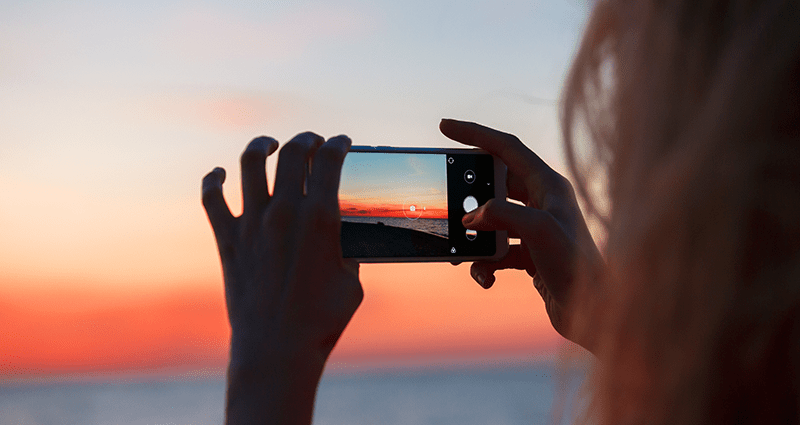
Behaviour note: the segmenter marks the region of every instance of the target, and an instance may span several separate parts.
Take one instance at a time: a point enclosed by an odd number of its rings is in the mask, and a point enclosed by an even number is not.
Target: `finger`
[[[508,190],[507,194],[508,198],[516,200],[521,202],[527,205],[529,200],[527,189],[525,185],[524,179],[516,175],[509,172],[507,176],[506,185]],[[539,206],[533,205],[528,205],[531,206],[537,207]]]
[[[473,263],[470,269],[470,274],[477,283],[486,289],[489,289],[494,284],[495,280],[494,273],[498,270],[510,269],[523,270],[527,270],[529,274],[535,274],[535,270],[526,247],[519,245],[511,245],[508,252],[501,260],[492,262],[488,261],[477,261]]]
[[[224,199],[222,191],[222,186],[226,177],[225,169],[217,167],[203,178],[202,185],[202,203],[207,214],[213,230],[218,237],[233,223],[234,219]]]
[[[549,282],[572,282],[575,271],[573,261],[576,254],[574,246],[562,228],[552,215],[544,211],[494,199],[463,217],[462,222],[466,228],[478,230],[504,230],[515,229],[528,249],[529,255],[537,273],[541,274],[541,278]],[[558,292],[564,288],[548,288],[553,292]]]
[[[513,174],[524,175],[528,173],[533,161],[538,166],[550,168],[519,140],[516,136],[474,123],[449,119],[443,119],[440,124],[441,132],[450,139],[472,146],[480,148],[500,158],[508,167]]]
[[[332,138],[318,148],[313,158],[311,172],[308,183],[308,196],[314,198],[319,198],[329,208],[338,212],[338,192],[343,162],[352,142],[347,136],[341,135]]]
[[[521,235],[519,233],[516,229],[508,229],[506,230],[507,234],[507,238],[512,239],[522,239]],[[481,230],[492,231],[497,230],[495,229],[491,229],[487,228]],[[465,215],[462,219],[462,225],[463,225],[465,217],[470,214],[465,214]],[[505,230],[503,229],[498,229],[501,230]]]
[[[278,142],[270,137],[262,136],[252,140],[248,145],[242,154],[240,159],[242,179],[243,215],[246,216],[257,214],[264,209],[267,205],[269,197],[265,167],[266,158],[276,150],[278,146]]]
[[[474,123],[447,119],[443,119],[440,124],[440,130],[446,136],[455,141],[480,148],[499,158],[507,165],[510,175],[519,176],[525,183],[525,187],[528,192],[533,191],[533,195],[537,198],[544,196],[544,191],[551,183],[551,175],[556,172],[524,145],[516,136]]]
[[[305,180],[308,168],[308,161],[315,151],[324,141],[322,137],[310,132],[306,132],[297,135],[283,146],[279,154],[279,159],[276,172],[276,178],[273,198],[290,199],[300,199],[303,195]]]
[[[488,201],[476,209],[462,216],[462,225],[469,229],[485,231],[507,230],[514,233],[519,237],[524,239],[536,236],[535,232],[546,220],[550,214],[540,210],[524,206],[495,198]]]

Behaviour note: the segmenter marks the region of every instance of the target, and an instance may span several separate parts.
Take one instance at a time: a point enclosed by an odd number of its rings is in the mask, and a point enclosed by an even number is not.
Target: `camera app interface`
[[[493,158],[487,154],[401,153],[393,152],[349,152],[344,161],[339,193],[340,211],[342,222],[341,242],[345,258],[424,257],[474,256],[491,255],[495,252],[495,232],[477,232],[465,229],[461,223],[461,217],[494,196]]]

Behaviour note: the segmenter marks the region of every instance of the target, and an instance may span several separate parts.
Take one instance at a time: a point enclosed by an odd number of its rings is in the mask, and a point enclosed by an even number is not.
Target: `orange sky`
[[[221,282],[211,281],[194,284],[191,290],[179,286],[159,291],[132,291],[128,289],[91,289],[83,284],[64,282],[54,288],[26,289],[26,282],[18,281],[8,286],[0,303],[0,381],[24,381],[34,379],[83,379],[99,374],[191,374],[199,371],[221,377],[227,360],[229,334]],[[361,271],[365,299],[332,355],[330,370],[351,370],[365,364],[424,364],[434,357],[440,363],[485,360],[512,355],[524,362],[550,352],[560,339],[550,327],[537,295],[524,273],[504,272],[495,287],[487,292],[469,279],[467,265],[457,267],[441,264],[418,264],[414,265],[363,265]]]
[[[219,261],[211,230],[196,193],[145,208],[139,205],[111,206],[99,202],[87,203],[69,215],[63,213],[67,197],[50,187],[47,208],[21,208],[0,210],[0,219],[8,220],[18,215],[34,221],[35,226],[1,226],[0,270],[0,382],[105,379],[123,374],[141,379],[168,376],[224,375],[229,337]],[[329,370],[346,371],[370,366],[443,365],[511,357],[524,360],[551,353],[560,338],[552,331],[538,296],[525,272],[504,271],[495,287],[486,292],[471,280],[467,264],[456,267],[446,264],[363,264],[360,271],[366,297],[332,356]],[[235,215],[242,209],[236,174],[226,184],[226,196]],[[6,185],[12,195],[28,186]],[[24,190],[34,195],[44,190]]]
[[[362,202],[352,201],[340,201],[341,216],[381,217],[406,217],[403,204],[367,204]],[[448,219],[447,208],[442,208],[422,206],[418,206],[416,211],[419,212],[423,208],[420,218],[437,219]]]

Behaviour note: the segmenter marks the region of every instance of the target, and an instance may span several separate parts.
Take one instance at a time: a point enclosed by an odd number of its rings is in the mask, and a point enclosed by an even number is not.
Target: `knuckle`
[[[562,189],[567,190],[572,190],[572,184],[569,179],[568,179],[562,175],[556,172],[554,172],[559,185]]]
[[[507,133],[503,133],[506,145],[510,148],[515,150],[530,151],[530,149],[523,143],[519,137],[513,134]]]
[[[520,145],[523,147],[527,149],[527,148],[518,136],[509,133],[505,133],[507,141],[512,144],[516,145]]]
[[[572,184],[568,179],[557,172],[553,171],[553,185],[554,187],[560,195],[570,197],[574,196],[574,189]]]

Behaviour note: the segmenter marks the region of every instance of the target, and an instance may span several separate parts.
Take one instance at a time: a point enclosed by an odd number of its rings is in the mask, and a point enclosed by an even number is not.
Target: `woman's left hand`
[[[327,140],[313,133],[301,133],[285,145],[280,151],[273,196],[268,193],[265,169],[265,158],[277,150],[278,142],[268,137],[255,138],[241,155],[243,212],[238,218],[232,215],[222,195],[225,171],[217,167],[203,179],[203,203],[214,231],[222,263],[229,319],[232,331],[230,361],[228,373],[227,413],[229,422],[310,423],[316,389],[328,356],[363,298],[357,263],[342,258],[340,242],[340,219],[337,193],[342,164],[352,142],[344,135]]]

